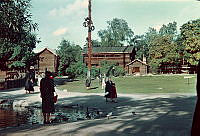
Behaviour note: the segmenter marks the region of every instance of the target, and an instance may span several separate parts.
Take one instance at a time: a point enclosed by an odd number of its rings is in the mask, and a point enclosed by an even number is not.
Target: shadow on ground
[[[26,99],[31,96],[38,94],[38,96],[40,92],[35,92],[26,94],[26,92],[24,88],[25,87],[21,88],[16,88],[5,90],[1,90],[0,92],[1,96],[0,94],[0,99],[4,99],[15,100],[22,100]],[[18,94],[15,93],[18,91],[24,91]]]
[[[112,112],[114,116],[109,119],[105,118],[96,120],[82,121],[78,122],[75,128],[63,130],[61,132],[59,125],[61,124],[54,124],[54,128],[53,131],[45,131],[46,127],[39,125],[35,125],[27,127],[18,128],[2,130],[0,131],[0,135],[3,135],[13,133],[23,133],[27,132],[38,133],[38,131],[45,132],[45,135],[64,135],[75,134],[84,132],[88,131],[88,135],[103,136],[111,136],[115,135],[120,136],[190,136],[190,129],[192,121],[192,117],[195,106],[196,96],[184,96],[186,95],[175,96],[168,98],[158,97],[154,98],[140,99],[139,100],[129,97],[122,97],[118,98],[118,103],[112,103],[110,102],[106,103],[104,97],[97,95],[89,95],[91,96],[86,96],[72,97],[60,99],[58,105],[65,104],[77,104],[81,105],[85,107],[95,107],[100,109],[106,112]],[[70,127],[70,122],[66,124]],[[132,112],[137,113],[133,116]]]

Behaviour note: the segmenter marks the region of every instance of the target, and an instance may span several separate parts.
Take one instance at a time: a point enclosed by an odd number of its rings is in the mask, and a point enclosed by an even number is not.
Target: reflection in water
[[[36,124],[43,124],[43,118],[41,109],[39,108],[28,107],[28,108],[21,107],[13,108],[15,109],[8,107],[0,108],[0,129],[10,127],[14,127],[27,124],[29,125]],[[92,110],[90,111],[79,108],[58,108],[54,114],[52,114],[51,119],[53,123],[68,122],[72,122],[80,120],[100,118],[101,117],[98,113],[97,111]],[[88,118],[88,115],[90,115],[90,118]]]
[[[20,108],[16,109],[8,108],[2,108],[4,109],[0,109],[0,128],[4,127],[8,127],[19,126],[25,124],[32,124],[41,122],[41,116],[40,112],[37,111],[39,110],[36,110],[28,108]],[[36,118],[37,115],[37,120]]]
[[[14,125],[18,124],[17,121],[16,113],[14,111],[10,110],[6,110],[2,109],[4,110],[0,110],[0,127],[12,126],[16,126]]]

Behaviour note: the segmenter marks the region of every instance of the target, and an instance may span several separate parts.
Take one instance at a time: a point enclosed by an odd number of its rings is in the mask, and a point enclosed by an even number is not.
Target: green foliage
[[[72,75],[73,71],[72,69],[71,71],[71,67],[76,67],[76,64],[81,58],[80,59],[81,55],[81,50],[82,50],[80,46],[78,45],[73,44],[75,43],[71,43],[71,42],[64,39],[63,39],[60,44],[60,45],[56,51],[59,57],[60,57],[59,62],[59,71],[64,75],[65,75],[67,71],[67,73],[71,73]],[[66,69],[70,68],[69,69],[69,70]],[[72,72],[69,72],[70,71]]]
[[[159,34],[164,36],[169,35],[176,35],[177,33],[177,23],[175,22],[171,23],[166,24],[168,25],[164,25],[160,28],[159,33]]]
[[[134,46],[135,46],[137,51],[136,54],[136,58],[141,59],[142,59],[143,55],[146,57],[149,57],[149,50],[152,45],[152,42],[158,34],[156,30],[156,29],[150,27],[146,33],[144,34],[146,35],[136,35],[134,38]]]
[[[119,66],[115,63],[110,61],[101,61],[100,64],[100,71],[101,73],[106,75],[108,77],[112,75],[113,76],[124,76],[125,75],[125,71],[123,67]]]
[[[14,68],[25,67],[26,66],[25,63],[24,63],[20,61],[15,61],[9,65],[8,64],[8,68]]]
[[[181,58],[182,60],[183,54],[181,57],[181,53],[182,55],[184,51],[184,47],[182,45],[182,40],[178,34],[177,36],[177,23],[175,22],[171,23],[166,24],[168,25],[163,25],[158,32],[153,28],[149,28],[148,32],[144,35],[136,36],[134,38],[134,45],[137,49],[137,54],[136,58],[142,59],[143,54],[146,58],[147,56],[147,61],[148,63],[151,67],[152,72],[156,73],[159,72],[158,70],[161,65],[167,63],[167,64],[180,63]]]
[[[108,61],[104,60],[106,61],[101,61],[100,64],[100,70],[102,74],[108,74],[106,73],[110,74],[108,72],[110,68],[114,67],[115,65],[115,63],[110,61]]]
[[[118,76],[125,76],[126,73],[123,67],[119,66],[116,66],[114,67],[113,76],[117,77]]]
[[[97,40],[92,40],[92,47],[100,47],[101,45],[101,43],[96,39]],[[86,45],[86,47],[87,47],[87,46]]]
[[[73,63],[69,66],[66,70],[67,75],[71,78],[81,77],[85,77],[85,76],[87,72],[87,68],[85,64],[80,60],[80,61]]]
[[[1,1],[0,4],[0,61],[3,62],[7,62],[8,60],[12,60],[13,64],[9,64],[11,65],[8,67],[15,68],[24,67],[26,64],[30,65],[29,61],[30,62],[33,62],[33,60],[30,61],[31,57],[32,56],[27,56],[28,52],[30,52],[31,53],[33,49],[39,41],[36,36],[37,35],[33,33],[37,28],[37,24],[32,22],[31,17],[32,16],[30,12],[30,0],[12,0],[8,1]],[[1,66],[0,69],[2,68]]]
[[[100,69],[96,67],[92,67],[91,72],[91,77],[95,78],[99,76],[100,74]]]
[[[98,36],[100,37],[101,41],[101,46],[123,46],[123,45],[126,41],[128,44],[132,44],[133,37],[134,33],[129,27],[127,22],[126,21],[122,19],[115,18],[111,21],[107,21],[108,24],[107,29],[102,30],[98,31]]]
[[[135,44],[134,45],[137,51],[136,54],[135,58],[140,59],[142,59],[143,55],[146,56],[148,56],[149,50],[149,48],[146,42],[146,40],[144,35],[136,35],[134,38],[134,42]]]
[[[149,51],[150,53],[150,59],[149,63],[152,68],[153,69],[155,70],[157,68],[162,64],[166,64],[164,63],[170,64],[177,63],[180,57],[180,56],[177,50],[177,44],[173,42],[171,36],[162,36],[159,35],[152,41],[152,45]]]
[[[8,1],[4,1],[0,3],[0,19],[1,17],[0,24],[0,29],[1,33],[0,37],[7,41],[11,42],[12,43],[21,43],[21,41],[29,35],[32,31],[37,29],[37,25],[36,23],[32,23],[30,9],[30,0],[12,0]],[[2,33],[3,31],[3,35]]]
[[[185,47],[186,52],[188,53],[190,57],[187,58],[187,60],[190,64],[195,65],[196,65],[198,61],[200,58],[200,19],[195,19],[197,20],[193,20],[186,23],[182,25],[180,29],[181,29],[181,37],[183,41],[183,44]]]
[[[100,42],[96,39],[94,40],[92,40],[92,47],[101,47],[101,42]],[[85,48],[89,47],[88,46],[88,42],[87,40],[83,46]]]

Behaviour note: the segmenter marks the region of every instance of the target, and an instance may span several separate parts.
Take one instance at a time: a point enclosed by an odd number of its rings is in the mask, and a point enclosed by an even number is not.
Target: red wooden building
[[[101,61],[105,61],[103,60],[115,62],[121,66],[125,68],[127,64],[134,60],[135,56],[135,50],[133,46],[124,46],[120,47],[93,47],[92,49],[91,62],[92,66],[99,66]],[[83,53],[83,59],[87,66],[88,63],[88,59],[87,48],[84,48]]]

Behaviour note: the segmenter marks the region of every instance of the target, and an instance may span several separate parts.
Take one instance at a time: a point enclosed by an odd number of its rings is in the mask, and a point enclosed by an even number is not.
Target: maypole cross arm
[[[86,27],[88,27],[88,31],[90,31],[90,32],[95,30],[95,28],[91,19],[92,18],[86,17],[84,23],[83,21],[83,26]]]

